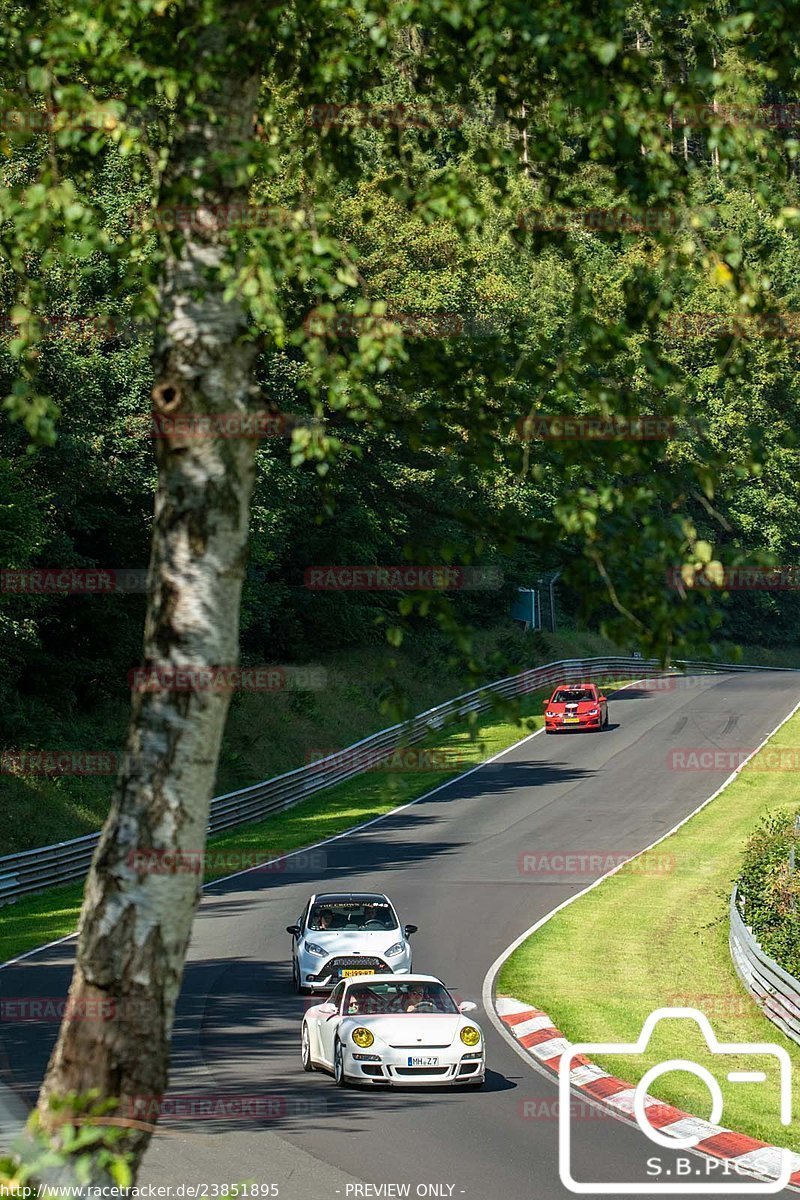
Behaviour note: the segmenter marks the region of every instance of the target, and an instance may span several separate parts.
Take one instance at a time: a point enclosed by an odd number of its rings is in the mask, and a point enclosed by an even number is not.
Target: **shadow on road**
[[[370,1112],[362,1091],[349,1096],[318,1075],[309,1076],[300,1071],[298,1041],[304,1000],[291,991],[288,936],[285,960],[259,959],[259,946],[252,947],[252,957],[188,961],[174,1027],[171,1096],[177,1096],[174,1121],[181,1108],[194,1114],[190,1121],[205,1131],[220,1120],[222,1126],[255,1121],[282,1128],[302,1124],[313,1118],[314,1105],[332,1113]],[[285,885],[306,885],[311,892],[324,880],[325,888],[342,889],[364,873],[401,871],[461,853],[464,839],[429,837],[445,820],[440,807],[470,797],[475,804],[490,803],[494,814],[520,793],[554,784],[573,783],[593,777],[596,772],[565,761],[504,761],[486,766],[479,777],[458,778],[431,797],[370,829],[368,852],[361,837],[346,838],[326,846],[326,866],[287,867],[286,871],[254,870],[211,886],[205,893],[201,920],[241,916],[257,908],[262,910],[266,941],[276,933],[269,906],[271,892],[277,902]],[[52,1016],[21,1019],[5,1004],[0,1026],[0,1079],[32,1105],[58,1033],[60,1008],[71,978],[75,941],[51,948],[0,973],[0,1000],[44,1000]],[[210,1097],[237,1108],[228,1118],[202,1113],[202,1100]],[[415,1096],[435,1098],[437,1103],[451,1103],[461,1089],[414,1091]],[[381,1106],[404,1102],[392,1097],[409,1095],[391,1090],[381,1092]],[[492,1092],[507,1085],[496,1076],[484,1089]],[[532,754],[526,746],[519,753]]]

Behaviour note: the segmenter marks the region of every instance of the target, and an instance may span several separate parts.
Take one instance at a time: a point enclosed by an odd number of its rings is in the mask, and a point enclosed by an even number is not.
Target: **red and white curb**
[[[645,1099],[648,1120],[656,1130],[679,1137],[695,1136],[701,1138],[693,1150],[709,1157],[732,1161],[736,1171],[774,1180],[780,1175],[782,1153],[780,1148],[695,1117],[649,1095]],[[561,1055],[570,1048],[570,1043],[554,1025],[546,1013],[512,997],[499,995],[493,1006],[503,1025],[521,1047],[557,1080]],[[577,1055],[570,1073],[572,1090],[610,1109],[621,1119],[639,1128],[633,1116],[634,1086],[611,1075],[582,1055]],[[788,1186],[800,1191],[800,1155],[792,1153],[792,1174]]]

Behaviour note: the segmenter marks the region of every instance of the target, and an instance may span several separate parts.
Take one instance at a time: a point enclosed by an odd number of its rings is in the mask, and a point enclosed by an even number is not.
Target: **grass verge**
[[[320,661],[327,674],[326,688],[314,691],[242,692],[233,695],[223,739],[214,795],[230,792],[305,764],[309,758],[343,748],[399,719],[383,708],[389,692],[387,659],[397,658],[394,679],[405,695],[408,716],[463,693],[472,685],[464,682],[463,666],[439,639],[426,638],[399,648],[368,646],[332,653]],[[0,856],[89,834],[103,826],[116,781],[114,771],[106,775],[26,776],[0,772]],[[505,623],[476,634],[476,660],[484,665],[487,680],[561,658],[602,656],[621,652],[597,634],[570,629],[558,634],[524,634]],[[118,753],[125,741],[130,705],[127,697],[111,703],[104,700],[91,713],[48,715],[41,705],[36,710],[42,726],[31,729],[29,740],[15,748],[35,752],[39,747]],[[494,662],[500,654],[508,669]]]
[[[799,803],[800,779],[788,771],[766,771],[758,755],[716,799],[657,847],[557,914],[505,962],[497,989],[542,1008],[571,1041],[630,1043],[636,1039],[647,1016],[658,1007],[675,1005],[703,1010],[720,1041],[777,1043],[790,1051],[795,1089],[800,1081],[800,1049],[765,1018],[738,980],[729,952],[727,905],[745,841],[763,815]],[[687,1058],[708,1068],[720,1083],[725,1103],[722,1125],[800,1152],[800,1130],[780,1125],[776,1067],[768,1058],[730,1062],[708,1054],[693,1023],[675,1020],[658,1026],[645,1056],[596,1057],[606,1070],[635,1085],[649,1067],[672,1058]],[[664,1075],[649,1091],[693,1115],[708,1118],[711,1101],[704,1083],[684,1072]],[[772,738],[769,746],[798,746],[800,714],[791,718]],[[768,1083],[728,1083],[729,1069],[767,1071]]]
[[[517,721],[490,711],[472,723],[455,724],[426,738],[418,747],[435,751],[459,764],[453,769],[405,771],[374,770],[319,793],[295,807],[254,824],[239,827],[209,842],[207,881],[233,873],[239,863],[247,864],[311,845],[388,812],[416,798],[509,747],[542,725],[541,711],[545,693],[535,693],[521,703]],[[50,941],[67,935],[76,929],[83,888],[78,884],[18,901],[15,905],[4,908],[0,937],[0,962]]]

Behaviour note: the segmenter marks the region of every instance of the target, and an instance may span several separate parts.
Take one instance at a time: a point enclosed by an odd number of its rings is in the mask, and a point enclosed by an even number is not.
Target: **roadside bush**
[[[742,869],[737,881],[740,895],[744,900],[744,919],[765,951],[793,976],[800,977],[800,855],[797,868],[791,869],[790,858],[792,848],[798,849],[798,837],[795,831],[795,814],[787,809],[763,819],[746,843]]]

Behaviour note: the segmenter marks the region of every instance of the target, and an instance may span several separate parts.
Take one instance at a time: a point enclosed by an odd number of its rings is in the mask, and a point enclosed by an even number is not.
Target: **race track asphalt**
[[[405,922],[415,922],[414,969],[438,975],[463,999],[480,1000],[486,970],[519,934],[603,872],[545,875],[520,869],[526,854],[634,854],[674,826],[720,785],[731,770],[670,770],[667,753],[674,748],[754,749],[800,699],[800,677],[760,672],[690,679],[673,690],[652,691],[633,686],[612,696],[609,729],[603,733],[531,737],[492,763],[386,819],[322,846],[311,859],[286,860],[284,870],[255,870],[212,886],[204,895],[192,940],[176,1022],[170,1095],[184,1115],[166,1118],[145,1159],[141,1183],[205,1186],[205,1196],[219,1195],[219,1185],[247,1179],[260,1185],[275,1184],[283,1200],[334,1200],[338,1197],[403,1195],[387,1185],[410,1185],[408,1194],[487,1200],[554,1200],[568,1194],[559,1180],[555,1087],[521,1059],[482,1012],[477,1014],[487,1037],[488,1080],[481,1091],[339,1091],[325,1074],[304,1075],[299,1062],[299,1022],[307,1000],[292,994],[287,924],[294,921],[311,890],[364,889],[388,892]],[[653,1147],[638,1131],[607,1117],[581,1121],[576,1170],[580,1178],[613,1181],[641,1179]],[[0,1025],[0,1079],[19,1094],[33,1101],[57,1030],[55,1022],[4,1020]],[[69,941],[0,971],[0,998],[64,996],[75,944]],[[186,1116],[187,1107],[206,1100],[230,1102],[229,1115]]]

